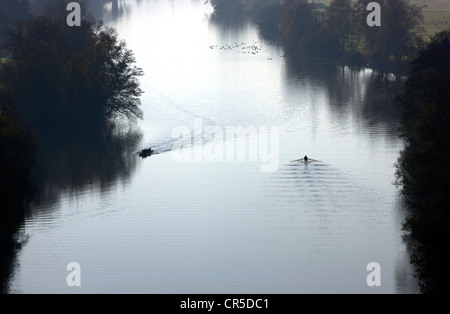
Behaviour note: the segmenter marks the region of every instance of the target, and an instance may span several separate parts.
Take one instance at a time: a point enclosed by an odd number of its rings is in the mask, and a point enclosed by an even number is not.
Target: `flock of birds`
[[[241,43],[227,44],[221,46],[215,45],[208,46],[212,50],[216,49],[224,51],[237,50],[238,53],[253,55],[257,55],[261,52],[267,52],[267,49],[262,46],[258,41],[253,41],[252,43],[248,44],[244,42]],[[269,60],[273,60],[272,56],[267,58]],[[279,57],[283,57],[285,56],[281,56]]]

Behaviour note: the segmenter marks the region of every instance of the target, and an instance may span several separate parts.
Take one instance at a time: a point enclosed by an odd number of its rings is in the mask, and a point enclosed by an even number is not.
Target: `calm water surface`
[[[34,293],[369,293],[407,293],[419,292],[409,264],[409,255],[402,239],[401,222],[403,218],[394,182],[394,163],[404,144],[398,136],[398,122],[389,85],[370,69],[357,70],[329,65],[302,64],[284,57],[283,49],[262,39],[254,25],[244,21],[224,22],[211,17],[211,8],[202,1],[130,1],[122,2],[116,15],[106,6],[104,18],[107,24],[116,27],[121,38],[125,39],[146,75],[142,78],[144,120],[138,123],[142,134],[122,133],[112,143],[116,150],[100,160],[95,147],[71,150],[65,163],[61,162],[60,155],[48,160],[43,182],[43,196],[21,228],[24,245],[17,257],[10,285],[11,292]],[[272,161],[278,156],[276,171],[262,172],[263,159],[239,161],[178,161],[171,149],[174,145],[173,130],[183,127],[198,133],[198,120],[204,130],[211,126],[223,131],[224,136],[205,140],[195,147],[192,156],[224,147],[235,141],[225,136],[226,126],[263,127],[270,132],[279,129],[278,143],[271,142]],[[82,286],[70,289],[66,284],[68,262],[79,262],[82,272]],[[381,266],[381,287],[369,288],[366,283],[366,264],[377,261]],[[140,160],[134,153],[138,149],[152,146],[161,154]],[[306,155],[323,162],[306,164],[291,162]],[[190,152],[186,147],[177,153]]]

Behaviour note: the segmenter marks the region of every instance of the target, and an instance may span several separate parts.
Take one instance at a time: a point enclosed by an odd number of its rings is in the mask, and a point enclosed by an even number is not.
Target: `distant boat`
[[[150,157],[152,155],[160,154],[155,151],[151,149],[153,148],[147,148],[149,149],[144,149],[138,153],[139,155],[139,157],[144,158]]]
[[[291,162],[302,163],[307,163],[314,162],[312,163],[323,162],[321,161],[309,158],[307,159],[309,160],[306,160],[303,158],[300,159],[291,161]]]

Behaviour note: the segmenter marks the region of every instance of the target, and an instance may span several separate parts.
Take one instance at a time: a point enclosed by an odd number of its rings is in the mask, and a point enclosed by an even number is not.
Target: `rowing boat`
[[[309,158],[308,157],[308,161],[305,161],[304,158],[302,158],[300,159],[291,161],[291,162],[302,163],[306,163],[304,164],[308,163],[313,162],[313,163],[322,162],[322,161],[317,160]]]

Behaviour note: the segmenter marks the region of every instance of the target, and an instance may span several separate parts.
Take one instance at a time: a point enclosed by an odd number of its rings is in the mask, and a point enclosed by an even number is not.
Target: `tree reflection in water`
[[[130,127],[118,124],[114,125],[111,124],[100,132],[92,132],[88,130],[81,130],[61,136],[56,130],[53,135],[41,136],[39,158],[32,175],[31,191],[29,199],[25,199],[19,204],[9,204],[3,201],[10,208],[14,207],[14,216],[0,217],[2,226],[0,240],[0,293],[9,293],[9,283],[13,276],[17,256],[26,239],[22,227],[25,219],[43,211],[49,211],[59,203],[62,195],[67,194],[75,196],[86,189],[92,189],[103,194],[118,183],[127,184],[135,171],[138,157],[136,154],[137,148],[142,138],[142,133]]]

